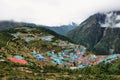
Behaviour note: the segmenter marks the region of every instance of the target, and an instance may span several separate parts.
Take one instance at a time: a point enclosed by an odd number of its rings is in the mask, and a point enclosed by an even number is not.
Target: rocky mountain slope
[[[71,32],[68,32],[67,36],[74,41],[87,47],[92,50],[93,50],[99,54],[107,54],[120,53],[120,45],[119,47],[120,43],[120,11],[113,11],[109,12],[103,13],[98,13],[91,16],[83,22],[76,28],[75,29],[70,31]]]

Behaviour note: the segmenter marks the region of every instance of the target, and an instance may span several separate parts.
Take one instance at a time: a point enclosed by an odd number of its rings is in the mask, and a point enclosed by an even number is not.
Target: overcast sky
[[[39,24],[48,25],[59,25],[71,23],[72,21],[77,23],[79,24],[88,17],[93,14],[99,12],[114,10],[120,10],[120,0],[0,0],[0,20],[10,20],[19,21],[30,22]]]

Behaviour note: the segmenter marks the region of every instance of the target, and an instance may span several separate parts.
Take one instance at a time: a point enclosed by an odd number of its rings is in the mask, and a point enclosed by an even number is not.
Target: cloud
[[[120,4],[119,6],[120,0],[0,0],[0,20],[12,20],[10,19],[17,21],[33,22],[34,23],[48,25],[56,25],[67,24],[73,21],[77,23],[80,23],[88,17],[93,14],[97,12],[106,11],[115,10],[119,10],[120,8]]]

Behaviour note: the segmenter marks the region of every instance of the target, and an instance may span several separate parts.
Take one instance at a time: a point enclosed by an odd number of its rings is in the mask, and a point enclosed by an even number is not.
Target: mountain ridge
[[[59,34],[64,35],[68,34],[66,33],[73,29],[77,27],[78,25],[76,23],[72,22],[71,24],[65,25],[56,26],[46,27],[44,27],[54,31]]]
[[[119,52],[120,47],[118,45],[120,42],[120,28],[118,27],[112,27],[110,26],[102,27],[103,24],[108,24],[114,26],[115,24],[118,24],[120,21],[120,20],[116,20],[116,16],[112,16],[115,15],[119,16],[120,15],[120,11],[116,12],[118,11],[112,11],[114,12],[109,12],[106,14],[102,13],[98,13],[91,16],[82,23],[76,28],[72,30],[69,32],[68,32],[67,36],[74,41],[87,47],[90,49],[92,49],[94,51],[99,53],[100,54],[108,54],[119,53],[120,51]],[[111,15],[109,19],[111,20],[108,20],[107,15],[107,14],[111,14],[109,13],[113,13],[113,15]],[[115,23],[114,25],[113,24],[114,23]]]
[[[21,22],[9,21],[0,21],[0,30],[10,29],[11,28],[19,27],[22,26],[20,27],[24,26],[33,27],[33,26],[42,27],[48,29],[49,29],[56,32],[57,33],[61,35],[64,35],[65,36],[67,32],[77,27],[77,24],[73,22],[71,24],[58,26],[49,26],[43,25],[39,25],[32,23]]]

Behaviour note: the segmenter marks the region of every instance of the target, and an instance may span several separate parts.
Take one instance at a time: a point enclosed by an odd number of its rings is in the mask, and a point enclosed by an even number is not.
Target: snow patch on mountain
[[[119,27],[120,27],[120,23],[119,23],[114,26]]]
[[[105,22],[106,23],[101,23],[101,26],[104,27],[109,27],[113,28],[120,27],[120,15],[117,14],[113,12],[109,12],[104,15],[106,15]]]
[[[119,14],[116,18],[116,20],[120,20],[120,16]]]

